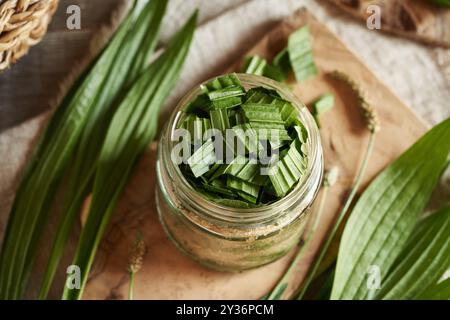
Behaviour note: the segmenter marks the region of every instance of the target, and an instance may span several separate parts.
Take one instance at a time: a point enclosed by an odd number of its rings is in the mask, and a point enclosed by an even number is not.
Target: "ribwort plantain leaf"
[[[54,195],[65,172],[74,156],[75,150],[92,111],[110,104],[117,97],[117,88],[121,87],[121,78],[112,73],[118,55],[129,30],[138,15],[139,10],[136,1],[132,10],[116,32],[110,43],[92,63],[73,85],[50,121],[41,139],[34,152],[17,192],[11,212],[6,231],[0,258],[0,299],[16,299],[21,297],[36,253],[37,245],[49,215]]]
[[[429,286],[436,283],[450,265],[450,205],[431,215],[418,223],[406,245],[396,260],[387,277],[381,281],[381,289],[376,292],[375,299],[404,300],[417,299],[425,290]]]
[[[188,52],[195,28],[197,17],[197,11],[171,41],[164,53],[154,62],[143,73],[122,100],[115,113],[106,135],[100,154],[94,184],[91,204],[89,214],[78,243],[73,264],[79,266],[81,271],[81,289],[64,289],[63,298],[71,300],[80,299],[84,290],[92,263],[96,252],[118,198],[121,193],[136,162],[157,133],[157,126],[158,114],[161,106],[176,83]]]
[[[86,196],[90,191],[97,164],[100,148],[115,110],[116,103],[103,103],[97,100],[98,106],[91,111],[79,142],[69,178],[69,184],[63,206],[63,215],[57,231],[39,295],[39,299],[45,299],[47,295],[71,229]],[[134,24],[129,30],[121,46],[116,55],[108,76],[103,88],[108,90],[116,99],[124,89],[130,86],[141,72],[147,67],[156,45],[158,32],[167,4],[167,0],[150,1],[141,11]]]
[[[331,299],[366,299],[369,292],[366,285],[367,277],[367,271],[370,266],[377,266],[381,272],[382,280],[393,265],[413,230],[419,215],[423,210],[446,165],[450,149],[450,118],[433,128],[399,158],[382,172],[369,186],[358,201],[345,228],[340,246],[332,292]]]

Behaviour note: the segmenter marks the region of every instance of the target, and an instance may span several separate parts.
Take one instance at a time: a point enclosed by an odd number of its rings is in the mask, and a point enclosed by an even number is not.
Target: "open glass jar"
[[[183,119],[183,109],[201,93],[199,85],[190,91],[180,102],[172,114],[161,136],[156,167],[158,187],[156,191],[156,202],[160,220],[168,236],[182,252],[206,266],[223,271],[237,271],[254,268],[270,263],[286,254],[290,249],[298,243],[310,215],[310,209],[320,187],[323,173],[323,155],[319,131],[315,122],[308,110],[285,85],[261,76],[238,74],[238,77],[245,89],[260,87],[276,90],[282,98],[292,103],[299,111],[299,117],[308,133],[307,147],[308,159],[306,172],[291,192],[281,199],[271,204],[255,208],[244,209],[224,206],[208,200],[191,186],[185,178],[176,163],[172,161],[171,152],[176,142],[171,138],[174,131]]]

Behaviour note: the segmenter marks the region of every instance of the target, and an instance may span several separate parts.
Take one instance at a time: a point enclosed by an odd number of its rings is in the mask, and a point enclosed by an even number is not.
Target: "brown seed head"
[[[375,133],[379,131],[380,127],[378,115],[374,107],[369,103],[367,99],[366,94],[357,82],[344,72],[338,70],[334,70],[331,74],[332,77],[338,80],[342,81],[348,85],[357,96],[358,100],[358,104],[362,111],[362,114],[366,124],[366,126],[371,133]]]
[[[145,256],[146,247],[141,233],[139,233],[134,242],[132,247],[131,247],[129,259],[128,270],[131,273],[136,273],[141,269],[143,262],[144,254]]]

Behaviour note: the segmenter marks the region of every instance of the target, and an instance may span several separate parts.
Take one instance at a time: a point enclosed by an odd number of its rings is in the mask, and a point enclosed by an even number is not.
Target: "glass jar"
[[[320,187],[323,173],[323,155],[319,131],[313,118],[308,110],[285,85],[264,77],[245,74],[236,74],[246,90],[260,86],[278,91],[282,98],[292,103],[300,112],[300,119],[308,132],[307,148],[308,158],[307,169],[305,174],[290,193],[280,200],[272,204],[256,208],[246,209],[227,207],[207,200],[192,187],[184,177],[177,164],[171,160],[171,152],[175,142],[171,141],[171,134],[178,126],[183,117],[183,109],[202,92],[198,85],[182,99],[172,114],[162,134],[159,145],[156,168],[157,178],[156,202],[160,220],[168,236],[182,252],[204,265],[222,271],[237,271],[254,268],[270,263],[283,256],[298,243],[310,215],[310,208]]]

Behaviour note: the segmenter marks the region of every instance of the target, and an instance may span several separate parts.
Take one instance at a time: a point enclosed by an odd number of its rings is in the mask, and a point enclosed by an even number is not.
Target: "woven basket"
[[[58,0],[0,0],[0,71],[5,69],[28,52],[29,47],[38,43],[46,33],[47,27],[58,4]]]

